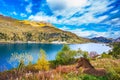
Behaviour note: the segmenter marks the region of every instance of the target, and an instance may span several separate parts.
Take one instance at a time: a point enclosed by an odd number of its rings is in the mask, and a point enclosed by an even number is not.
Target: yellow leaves
[[[46,26],[46,24],[40,23],[39,22],[39,26],[42,26],[40,27],[45,26]]]
[[[28,24],[35,27],[42,27],[48,25],[42,22],[37,22],[24,20],[25,21],[19,21],[22,22],[25,24]]]
[[[41,49],[40,52],[41,55],[37,62],[35,66],[36,69],[41,70],[45,70],[43,71],[49,70],[49,62],[46,58],[46,56],[45,51]]]
[[[42,58],[40,60],[39,58],[35,67],[36,69],[41,70],[46,70],[44,71],[49,70],[49,63],[46,59]]]

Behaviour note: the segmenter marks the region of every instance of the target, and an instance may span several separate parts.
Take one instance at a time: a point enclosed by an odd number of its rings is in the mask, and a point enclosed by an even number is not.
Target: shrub
[[[109,80],[120,80],[120,74],[118,73],[117,72],[114,68],[114,66],[112,65],[107,65],[109,66],[105,66],[107,67],[108,75],[107,76]]]
[[[69,64],[70,64],[74,62],[75,61],[74,56],[76,55],[76,51],[72,50],[69,49],[71,48],[67,45],[64,45],[62,49],[62,50],[57,53],[56,60],[59,64],[64,64],[62,65]]]
[[[93,51],[92,50],[89,54],[90,59],[91,58],[95,58],[99,56],[99,54],[97,52]]]
[[[50,62],[50,68],[54,68],[55,69],[58,65],[59,67],[59,62],[56,60],[52,60],[48,62]]]
[[[111,52],[109,52],[109,54],[116,58],[120,58],[120,42],[116,43],[113,44],[113,48]]]
[[[98,76],[100,77],[95,76],[86,74],[75,75],[74,73],[70,73],[64,76],[64,80],[109,80],[108,77],[104,76],[100,76],[102,77]]]
[[[87,51],[83,51],[83,57],[87,59],[89,56],[88,57],[88,52]]]
[[[49,70],[49,61],[45,58],[47,58],[46,55],[45,51],[42,49],[40,51],[40,56],[35,66],[36,69],[41,70]]]
[[[25,67],[24,60],[21,60],[18,66],[17,70],[18,74],[20,71],[22,73],[25,69]]]
[[[102,58],[112,58],[112,56],[108,54],[107,55],[104,51],[101,55]]]
[[[76,55],[76,56],[80,57],[89,58],[88,53],[87,51],[83,51],[80,49],[78,49]]]
[[[10,58],[8,62],[15,68],[20,65],[22,62],[22,64],[26,65],[31,62],[32,62],[33,58],[32,55],[31,55],[27,53],[23,53],[17,54],[19,53],[13,53]],[[18,65],[18,64],[19,64],[19,65]]]
[[[20,53],[22,54],[14,53],[13,53],[10,58],[8,62],[12,65],[12,67],[16,68],[13,70],[15,74],[19,75],[20,74],[21,74],[26,71],[26,67],[27,63],[32,62],[33,58],[30,54],[26,53]]]

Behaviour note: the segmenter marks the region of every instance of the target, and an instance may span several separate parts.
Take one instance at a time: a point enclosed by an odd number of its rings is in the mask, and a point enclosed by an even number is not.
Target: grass
[[[82,73],[82,68],[79,69],[77,73],[75,70],[73,70],[71,69],[75,67],[75,64],[66,66],[61,66],[61,68],[56,69],[51,67],[50,70],[46,71],[42,71],[36,70],[32,67],[34,65],[29,66],[29,67],[27,66],[23,72],[19,73],[17,73],[16,69],[8,71],[1,73],[0,74],[0,80],[5,80],[1,78],[4,78],[5,76],[9,76],[7,77],[11,80],[17,79],[18,78],[20,80],[120,80],[120,63],[119,65],[120,59],[102,58],[104,59],[101,59],[91,60],[92,65],[94,65],[96,69],[97,68],[105,68],[106,72],[107,70],[107,75],[103,76],[96,76],[85,74]],[[71,70],[73,71],[70,71]]]

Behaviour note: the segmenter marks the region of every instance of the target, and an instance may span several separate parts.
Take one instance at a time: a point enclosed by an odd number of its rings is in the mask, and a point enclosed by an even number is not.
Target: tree
[[[7,34],[3,33],[0,33],[0,39],[1,39],[7,40],[7,36],[8,38]]]
[[[91,58],[95,58],[99,56],[99,54],[95,51],[91,51],[89,54],[90,59]]]
[[[113,44],[113,48],[111,52],[109,52],[109,54],[116,58],[120,58],[120,42],[116,43]]]
[[[60,49],[62,50],[58,52],[56,57],[56,61],[57,60],[59,64],[64,64],[62,65],[69,64],[70,64],[74,62],[76,60],[74,58],[76,54],[76,51],[72,50],[69,49],[71,48],[67,45],[64,45],[62,49]]]
[[[103,58],[112,58],[112,56],[104,52],[101,54],[102,59]]]
[[[33,58],[32,55],[31,55],[27,53],[23,53],[19,54],[17,53],[13,53],[10,58],[8,62],[10,63],[8,64],[12,64],[10,65],[17,69],[15,72],[17,71],[17,74],[22,73],[26,70],[25,68],[27,63],[32,62]],[[17,68],[15,67],[18,66]]]
[[[15,41],[20,40],[18,34],[13,33],[13,40]]]
[[[77,52],[76,57],[81,57],[88,58],[88,52],[87,51],[83,51],[80,49],[78,49]]]
[[[49,60],[48,62],[47,57],[45,51],[42,49],[40,49],[40,56],[35,66],[36,69],[41,70],[45,70],[43,71],[48,70],[49,70]]]
[[[24,34],[27,41],[31,41],[32,39],[32,33],[30,32],[25,32]]]
[[[88,52],[87,51],[83,51],[83,57],[87,59],[88,57]]]

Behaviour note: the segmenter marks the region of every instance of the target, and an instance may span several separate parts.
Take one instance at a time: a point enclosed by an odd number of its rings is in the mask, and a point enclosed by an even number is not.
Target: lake
[[[13,64],[17,64],[15,63],[10,64],[9,60],[10,58],[13,53],[19,53],[17,54],[26,53],[32,55],[33,59],[32,63],[35,63],[37,60],[39,55],[40,49],[44,49],[46,52],[48,61],[49,60],[54,60],[57,53],[62,48],[63,44],[46,44],[30,43],[16,43],[12,44],[13,43],[9,44],[0,44],[0,72],[5,70],[9,70],[9,69],[13,68]],[[69,44],[70,48],[74,50],[78,50],[80,48],[81,50],[88,51],[88,52],[95,51],[99,54],[101,54],[101,53],[109,51],[111,49],[110,47],[105,45],[106,44],[96,43],[86,43],[84,44]]]

